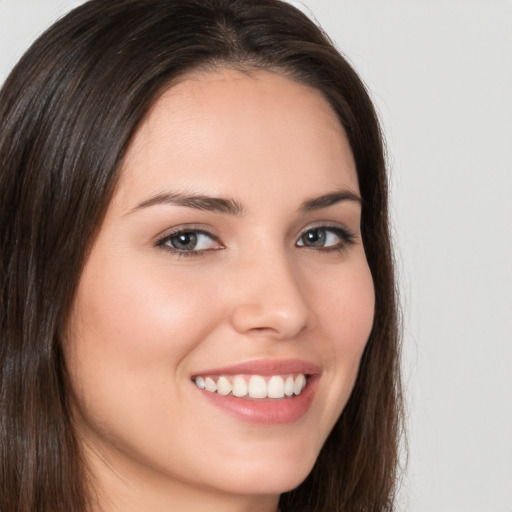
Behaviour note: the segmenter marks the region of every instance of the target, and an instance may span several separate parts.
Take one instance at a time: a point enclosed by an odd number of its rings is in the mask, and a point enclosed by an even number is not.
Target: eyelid
[[[356,240],[356,233],[342,224],[335,224],[328,222],[320,222],[308,226],[301,231],[297,239],[296,245],[303,248],[324,251],[331,251],[342,250],[345,248],[354,244]],[[332,232],[342,240],[339,243],[334,245],[322,247],[315,247],[304,245],[297,245],[301,239],[307,232],[313,230],[323,230]]]
[[[192,224],[188,225],[187,224],[174,227],[163,232],[165,234],[158,235],[154,243],[154,245],[178,256],[199,256],[211,251],[218,250],[224,248],[223,245],[216,234],[207,229],[200,227],[196,224]],[[170,239],[182,233],[191,233],[205,235],[221,246],[216,248],[195,250],[181,250],[166,244]]]
[[[217,239],[218,237],[213,231],[213,230],[203,224],[191,223],[189,224],[185,223],[179,225],[168,228],[162,231],[154,237],[154,244],[157,245],[161,241],[165,239],[183,232],[192,232],[204,234],[209,236],[213,238],[213,239]]]

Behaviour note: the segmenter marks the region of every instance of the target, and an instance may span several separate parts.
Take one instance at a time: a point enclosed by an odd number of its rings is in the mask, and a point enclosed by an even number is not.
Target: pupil
[[[192,249],[196,246],[197,240],[197,235],[193,233],[189,232],[190,233],[182,233],[178,235],[172,240],[172,244],[174,248],[179,249]]]
[[[325,237],[325,233],[321,230],[315,229],[317,230],[312,230],[307,233],[305,243],[306,243],[311,246],[322,246],[324,245]]]

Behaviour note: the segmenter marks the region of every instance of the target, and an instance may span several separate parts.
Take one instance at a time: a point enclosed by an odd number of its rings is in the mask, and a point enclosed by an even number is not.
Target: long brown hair
[[[360,79],[322,31],[295,7],[278,0],[91,0],[71,12],[40,37],[11,72],[0,95],[0,512],[85,512],[90,510],[86,471],[71,420],[65,368],[61,348],[62,334],[83,265],[118,179],[121,159],[136,128],[158,96],[180,77],[194,69],[223,66],[272,69],[322,92],[337,114],[347,134],[354,154],[363,202],[362,236],[377,295],[374,323],[351,398],[323,448],[311,474],[298,488],[281,496],[281,511],[334,512],[390,511],[393,507],[401,420],[401,399],[396,302],[388,223],[387,184],[381,134],[373,106]]]

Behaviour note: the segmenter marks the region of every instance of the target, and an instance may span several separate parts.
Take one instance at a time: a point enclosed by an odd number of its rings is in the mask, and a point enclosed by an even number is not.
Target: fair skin
[[[75,398],[74,416],[96,489],[97,510],[130,512],[179,510],[185,512],[276,512],[279,494],[297,486],[309,473],[324,442],[348,400],[373,320],[374,290],[361,239],[359,191],[354,161],[344,132],[336,116],[319,92],[273,72],[255,71],[250,74],[224,69],[193,74],[163,93],[137,131],[123,161],[121,178],[81,276],[69,323],[65,356]],[[253,374],[277,382],[278,396],[289,376],[295,385],[302,374],[306,377],[305,387],[283,397],[235,397],[230,387],[237,376],[249,385]],[[221,376],[228,382],[227,395],[201,388],[208,377],[216,384]]]

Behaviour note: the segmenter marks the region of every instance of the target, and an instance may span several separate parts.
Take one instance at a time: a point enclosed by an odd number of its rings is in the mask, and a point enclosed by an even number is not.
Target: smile
[[[220,368],[205,369],[191,375],[191,384],[202,394],[202,399],[219,410],[247,423],[272,425],[293,423],[306,415],[314,399],[322,374],[321,368],[312,362],[294,359],[286,360],[255,360]]]
[[[282,399],[300,395],[305,389],[307,382],[307,377],[302,373],[294,375],[272,375],[268,376],[254,375],[239,375],[235,376],[227,375],[223,375],[214,377],[208,376],[198,376],[193,379],[195,384],[199,389],[204,390],[224,396],[231,395],[238,398],[267,399]]]

